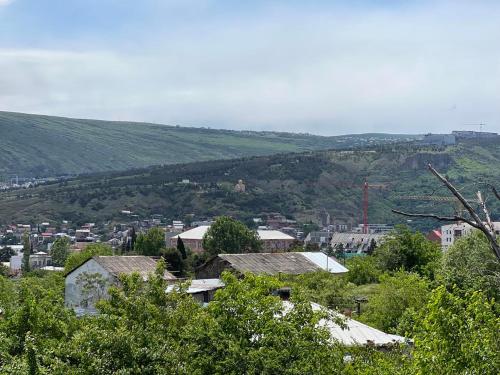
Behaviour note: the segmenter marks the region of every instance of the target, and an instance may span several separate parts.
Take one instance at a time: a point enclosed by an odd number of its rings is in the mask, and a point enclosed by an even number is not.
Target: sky
[[[409,0],[357,0],[335,1],[262,0],[244,1],[212,0],[0,0],[0,110],[100,119],[142,121],[176,125],[234,129],[287,131],[329,135],[372,132],[405,133],[444,133],[459,129],[481,130],[500,132],[500,1],[490,0],[417,1]]]

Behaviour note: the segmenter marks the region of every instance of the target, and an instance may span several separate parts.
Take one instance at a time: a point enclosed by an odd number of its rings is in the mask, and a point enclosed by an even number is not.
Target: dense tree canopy
[[[252,231],[242,223],[226,216],[222,216],[217,218],[214,224],[213,223],[206,233],[203,239],[203,248],[211,255],[216,255],[222,253],[239,253],[256,252],[261,249],[261,243],[256,233]]]
[[[69,255],[70,243],[69,239],[66,237],[62,237],[55,240],[51,248],[51,252],[52,261],[54,266],[63,267]]]
[[[451,246],[443,256],[441,268],[438,272],[438,277],[443,284],[448,287],[456,286],[465,291],[482,291],[491,297],[495,297],[498,301],[500,298],[500,263],[493,254],[486,238],[480,231],[474,231],[471,235],[459,240]]]
[[[422,275],[433,277],[435,269],[438,265],[441,254],[441,250],[438,244],[426,239],[422,233],[411,231],[407,226],[397,226],[391,235],[376,249],[374,253],[379,263],[380,268],[386,270],[395,271],[401,268],[410,272],[416,272]]]
[[[162,229],[157,227],[153,227],[145,233],[141,233],[138,235],[134,245],[134,249],[133,249],[136,253],[148,256],[159,256],[162,249],[165,248],[165,234]]]

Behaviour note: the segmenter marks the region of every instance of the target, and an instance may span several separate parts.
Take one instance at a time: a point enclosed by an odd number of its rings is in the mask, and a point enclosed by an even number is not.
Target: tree
[[[155,227],[150,229],[145,233],[140,233],[138,236],[134,246],[134,249],[137,253],[148,256],[156,256],[160,255],[161,249],[165,248],[165,233],[161,228]]]
[[[408,213],[393,209],[392,212],[401,215],[409,217],[428,218],[432,218],[440,221],[455,222],[464,222],[481,231],[487,237],[491,250],[499,262],[500,260],[500,245],[497,240],[497,234],[489,212],[484,201],[481,191],[477,191],[477,200],[475,201],[483,212],[483,219],[480,215],[471,205],[471,201],[466,199],[449,180],[447,176],[442,175],[429,164],[428,168],[433,175],[451,192],[465,210],[468,216],[457,213],[452,216],[443,216],[432,213]],[[500,200],[500,196],[496,188],[490,185],[495,197]]]
[[[377,293],[371,297],[366,307],[365,313],[362,315],[362,319],[368,323],[382,330],[397,333],[403,333],[398,327],[401,319],[407,310],[415,311],[423,307],[427,301],[430,286],[428,281],[417,274],[398,271],[392,276],[385,274],[380,277],[380,284]]]
[[[0,262],[9,262],[11,257],[15,255],[16,254],[14,250],[11,247],[7,246],[6,247],[0,248]]]
[[[419,232],[413,232],[406,226],[397,226],[394,230],[375,251],[374,255],[377,259],[381,269],[390,271],[394,271],[402,268],[409,272],[416,272],[422,275],[433,277],[434,269],[437,267],[441,252],[439,245],[431,241],[427,240],[423,234]]]
[[[446,252],[443,256],[441,266],[438,272],[438,280],[450,290],[454,285],[461,290],[466,291],[482,291],[487,295],[492,298],[500,299],[500,264],[489,247],[489,243],[484,234],[479,231],[475,231],[469,235],[456,241]]]
[[[175,248],[167,248],[162,250],[162,256],[166,263],[168,271],[172,271],[178,276],[184,276],[185,264],[184,259],[179,251]]]
[[[22,264],[21,269],[23,273],[26,273],[30,271],[31,267],[30,268],[30,263],[31,245],[29,236],[26,232],[23,237],[23,253]]]
[[[134,251],[135,249],[135,244],[137,239],[137,235],[134,227],[131,228],[130,239],[130,248],[127,250]]]
[[[181,237],[179,236],[178,235],[177,242],[177,249],[181,255],[184,260],[187,258],[187,254],[186,251],[185,246]]]
[[[372,255],[376,249],[377,247],[376,241],[372,238],[370,242],[369,246],[367,250],[367,254],[370,255]]]
[[[82,264],[86,261],[94,256],[101,255],[112,255],[114,250],[108,245],[99,243],[95,243],[89,245],[79,252],[75,252],[69,255],[65,263],[65,272],[69,272],[76,268]]]
[[[373,283],[378,282],[379,276],[381,275],[381,271],[378,267],[377,262],[375,258],[371,256],[357,256],[348,260],[347,265],[349,271],[346,275],[347,280],[358,285]]]
[[[215,256],[215,255],[223,253],[245,253],[256,252],[261,249],[261,242],[259,239],[257,234],[249,229],[242,223],[226,216],[222,216],[217,218],[212,226],[208,229],[203,238],[203,247],[209,255]]]
[[[62,237],[55,240],[51,248],[51,252],[52,262],[54,266],[60,267],[64,267],[66,261],[69,255],[70,242],[67,237]]]
[[[447,291],[443,285],[433,291],[428,304],[416,316],[413,334],[415,348],[413,352],[414,361],[413,366],[418,374],[468,374],[495,375],[500,373],[500,342],[498,335],[500,324],[500,318],[495,310],[495,305],[493,301],[488,300],[484,293],[478,291],[466,293],[463,297],[460,293]]]

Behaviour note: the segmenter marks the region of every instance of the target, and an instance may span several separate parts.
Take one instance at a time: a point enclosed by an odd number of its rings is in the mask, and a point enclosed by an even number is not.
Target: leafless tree
[[[427,218],[431,218],[443,221],[462,221],[483,232],[489,241],[491,249],[498,260],[500,261],[500,245],[498,244],[494,226],[491,220],[490,215],[482,195],[480,191],[477,192],[477,201],[485,217],[483,220],[469,202],[460,193],[448,180],[429,164],[428,167],[431,173],[439,179],[446,187],[458,200],[469,214],[471,217],[465,217],[464,215],[456,214],[452,216],[442,216],[432,213],[427,213],[421,214],[404,212],[393,209],[392,212],[405,216],[412,217]],[[498,199],[500,199],[500,197],[495,187],[491,186],[493,192]]]

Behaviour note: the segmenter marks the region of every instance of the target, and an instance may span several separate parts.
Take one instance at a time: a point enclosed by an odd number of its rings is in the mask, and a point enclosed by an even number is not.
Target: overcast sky
[[[483,130],[500,132],[500,1],[415,1],[367,0],[325,1],[122,0],[0,0],[0,110],[117,120],[131,120],[219,128],[262,130],[282,130],[330,135],[367,132],[411,133],[446,132],[456,129],[478,130],[473,124],[487,123]]]

